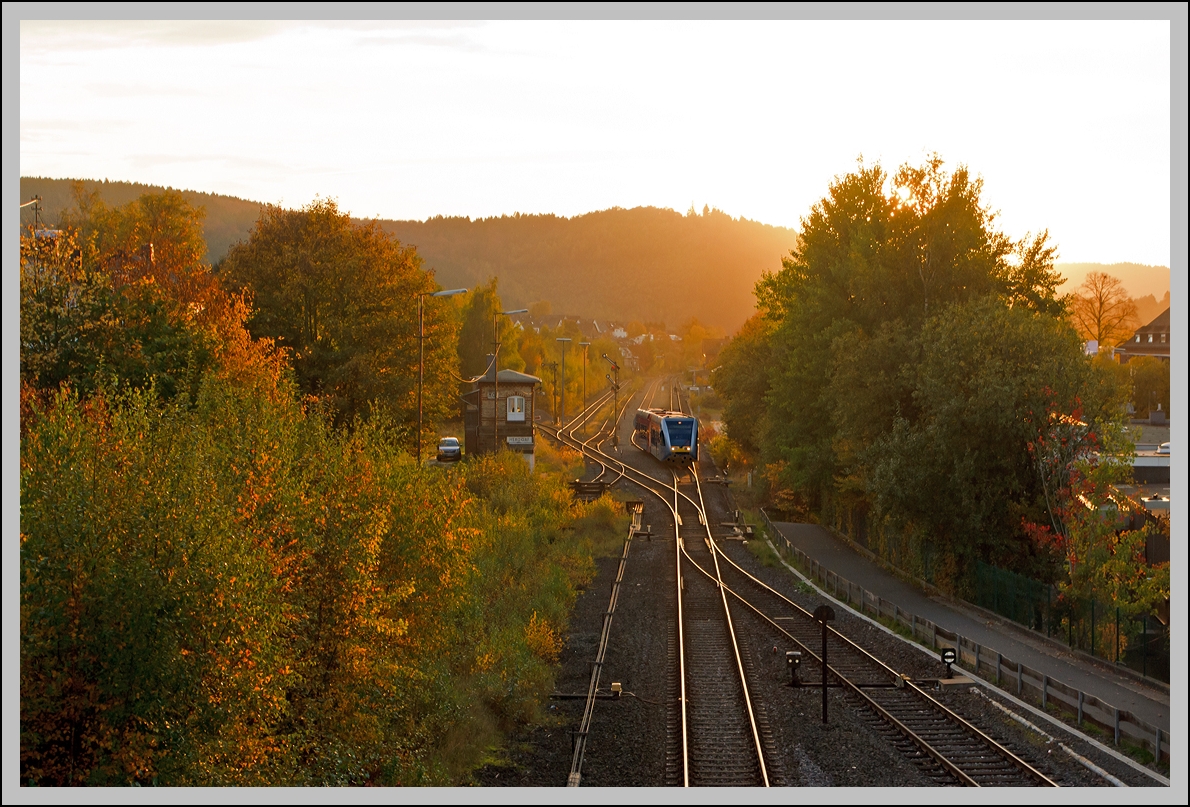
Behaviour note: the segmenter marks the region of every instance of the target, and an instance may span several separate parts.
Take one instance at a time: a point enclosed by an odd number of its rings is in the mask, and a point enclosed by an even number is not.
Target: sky
[[[731,215],[795,228],[835,177],[855,169],[858,158],[890,170],[938,153],[950,167],[963,163],[984,179],[984,202],[1000,213],[999,227],[1015,239],[1047,228],[1062,260],[1170,265],[1170,23],[1166,21],[809,21],[183,22],[25,21],[20,23],[20,169],[23,176],[124,180],[231,195],[295,207],[329,196],[355,216],[411,220],[446,214],[481,217],[522,212],[573,215],[614,207],[717,208]]]

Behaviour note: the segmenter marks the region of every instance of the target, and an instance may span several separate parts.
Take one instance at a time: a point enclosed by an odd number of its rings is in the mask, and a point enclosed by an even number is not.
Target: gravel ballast
[[[581,786],[661,786],[675,783],[672,725],[677,714],[673,605],[675,584],[673,525],[669,512],[657,498],[621,481],[628,496],[646,501],[642,523],[652,525],[653,538],[633,540],[613,621],[606,660],[600,678],[600,692],[608,692],[613,681],[621,684],[625,694],[616,700],[597,700],[582,769]],[[789,688],[783,648],[756,619],[740,617],[743,652],[754,678],[753,697],[778,747],[769,769],[772,784],[788,786],[931,786],[954,783],[931,763],[913,761],[895,746],[886,727],[866,709],[850,703],[842,690],[832,689],[828,695],[829,724],[821,723],[821,688]],[[1159,783],[1071,732],[1037,718],[989,690],[976,685],[938,693],[936,698],[1064,786],[1112,786],[1107,779],[1083,766],[1062,748],[1063,744],[1129,786],[1153,786]],[[472,783],[489,786],[565,786],[572,761],[572,733],[581,721],[583,699],[552,700],[542,708],[543,720],[512,735],[499,760],[473,773]],[[596,580],[578,597],[560,662],[555,692],[585,695],[619,558],[599,559]],[[939,677],[943,669],[936,658],[875,626],[848,609],[836,607],[836,628],[893,668],[916,679]],[[826,601],[782,566],[764,566],[742,541],[725,541],[720,544],[735,563],[810,611]],[[709,523],[718,524],[734,507],[729,493],[724,487],[703,485]],[[991,703],[995,698],[1054,739],[1021,725]],[[625,451],[625,457],[642,467],[652,460]]]

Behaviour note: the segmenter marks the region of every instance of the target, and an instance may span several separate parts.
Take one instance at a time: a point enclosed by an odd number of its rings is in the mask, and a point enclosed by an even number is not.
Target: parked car
[[[1157,450],[1157,454],[1162,455],[1170,455],[1170,442],[1168,441],[1160,444]]]
[[[444,437],[440,439],[438,446],[437,459],[440,462],[452,462],[461,459],[462,453],[462,448],[457,437]]]

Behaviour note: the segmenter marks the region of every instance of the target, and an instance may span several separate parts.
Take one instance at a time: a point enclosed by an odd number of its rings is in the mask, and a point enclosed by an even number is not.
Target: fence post
[[[1147,613],[1143,617],[1141,641],[1142,647],[1142,676],[1147,676],[1147,648],[1148,644],[1147,623]]]
[[[1093,658],[1095,655],[1095,642],[1096,638],[1095,619],[1095,601],[1093,595],[1090,602],[1091,614],[1091,654]]]
[[[937,627],[936,623],[932,623],[932,647],[935,651],[938,645],[937,642]]]
[[[1078,712],[1077,725],[1081,727],[1083,721],[1085,693],[1081,690],[1079,690],[1078,697]]]
[[[962,636],[956,632],[955,647],[957,663],[961,666],[963,664],[962,653]]]
[[[1154,757],[1157,762],[1160,762],[1161,752],[1161,739],[1162,731],[1158,726],[1155,731],[1155,752]]]
[[[1048,675],[1043,673],[1042,675],[1041,698],[1041,706],[1043,711],[1045,711],[1047,706],[1048,684]]]
[[[1017,689],[1016,693],[1019,698],[1022,695],[1023,679],[1023,667],[1020,661],[1016,662],[1017,670]]]
[[[916,613],[911,614],[912,630],[912,635],[914,640],[917,641],[917,632],[916,628],[917,626],[917,622]]]
[[[1118,707],[1113,707],[1114,729],[1114,743],[1117,747],[1120,742],[1120,711]]]
[[[980,646],[977,642],[975,645],[975,651],[974,672],[977,677],[979,676],[980,664]]]

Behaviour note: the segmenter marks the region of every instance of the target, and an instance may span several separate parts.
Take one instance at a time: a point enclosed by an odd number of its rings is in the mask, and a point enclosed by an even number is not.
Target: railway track
[[[748,639],[738,626],[743,623],[800,650],[809,676],[820,663],[821,627],[811,614],[734,563],[712,535],[696,466],[686,475],[669,471],[671,479],[659,478],[602,451],[607,421],[585,440],[575,434],[592,415],[553,435],[600,465],[599,476],[612,481],[625,479],[662,501],[673,517],[677,587],[675,624],[678,708],[669,723],[681,735],[671,742],[669,785],[780,785],[779,755],[774,753],[763,703],[756,702],[748,684],[750,671],[740,648]],[[832,627],[828,631],[828,675],[832,686],[842,687],[850,704],[868,716],[885,737],[939,783],[978,786],[1055,786],[1047,776],[933,697],[923,685],[907,679]],[[681,392],[672,383],[668,384],[669,409],[682,410]],[[653,382],[641,395],[642,405],[651,405],[659,393],[660,382]],[[615,428],[634,395],[612,419],[611,428]],[[606,403],[599,399],[587,411],[593,413]]]
[[[662,501],[673,517],[677,589],[675,593],[678,671],[678,718],[672,722],[681,735],[673,745],[681,750],[673,755],[673,768],[666,776],[674,785],[705,785],[766,786],[770,784],[768,771],[774,754],[765,748],[766,739],[771,743],[762,718],[759,722],[748,686],[748,678],[731,614],[731,608],[720,585],[704,581],[700,575],[685,576],[690,560],[682,548],[688,538],[703,549],[712,567],[717,561],[700,534],[706,523],[698,504],[680,493],[678,475],[671,472],[672,481],[659,480],[596,448],[594,438],[582,440],[574,434],[583,423],[552,432],[558,439],[575,447],[601,465],[600,476],[609,474],[630,480]],[[642,393],[642,405],[651,405],[659,390],[657,381]],[[678,408],[681,394],[669,384],[669,408]]]

